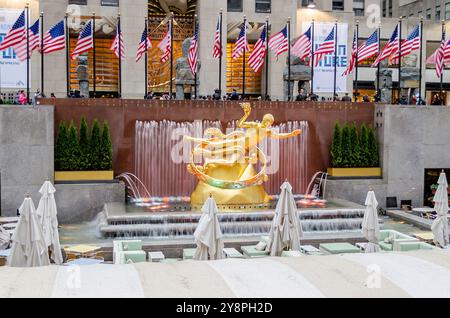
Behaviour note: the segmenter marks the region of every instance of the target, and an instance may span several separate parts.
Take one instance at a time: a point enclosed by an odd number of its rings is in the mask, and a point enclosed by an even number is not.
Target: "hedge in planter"
[[[360,148],[358,135],[355,122],[353,124],[350,130],[350,151],[349,156],[350,166],[353,167],[361,167],[360,156]]]
[[[103,125],[101,140],[100,149],[100,153],[101,157],[99,160],[101,170],[112,170],[112,145],[110,137],[110,132],[108,123],[105,121]]]
[[[71,123],[68,132],[67,155],[67,163],[70,169],[70,170],[75,171],[81,170],[80,153],[80,149],[77,130],[77,129],[72,121]]]
[[[59,125],[57,143],[56,141],[55,158],[55,169],[60,171],[63,170],[68,170],[69,167],[67,159],[68,136],[67,128],[66,124],[63,120]]]
[[[89,140],[88,125],[86,120],[83,116],[81,119],[80,128],[79,138],[80,156],[80,170],[85,170],[89,169],[91,164],[90,161],[90,149]]]
[[[359,136],[360,156],[360,161],[361,167],[369,167],[371,166],[370,161],[370,155],[368,145],[368,131],[366,125],[363,123],[361,126]]]
[[[351,154],[352,150],[351,139],[350,133],[351,134],[349,125],[346,122],[345,124],[342,131],[342,159],[342,163],[341,167],[352,167]]]
[[[93,123],[91,134],[90,145],[90,169],[93,170],[101,170],[101,162],[102,158],[101,149],[101,145],[100,126],[98,120],[95,119]]]
[[[368,133],[368,145],[369,161],[370,167],[378,167],[379,165],[379,159],[378,146],[375,135],[375,130],[371,127],[370,126]]]
[[[331,149],[331,162],[333,167],[341,167],[343,158],[342,157],[342,130],[338,122],[336,122],[335,126],[334,131]]]

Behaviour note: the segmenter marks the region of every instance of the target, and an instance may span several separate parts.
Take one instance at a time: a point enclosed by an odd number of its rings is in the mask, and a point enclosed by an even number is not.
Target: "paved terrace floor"
[[[37,268],[0,268],[0,297],[149,297],[153,298],[168,297],[182,298],[205,297],[260,297],[265,298],[288,297],[350,297],[354,298],[369,297],[450,297],[450,250],[434,250],[401,253],[353,254],[322,256],[306,256],[294,258],[229,259],[216,261],[182,261],[175,263],[143,263],[123,265],[112,265],[104,264],[78,267],[66,266],[53,266]]]

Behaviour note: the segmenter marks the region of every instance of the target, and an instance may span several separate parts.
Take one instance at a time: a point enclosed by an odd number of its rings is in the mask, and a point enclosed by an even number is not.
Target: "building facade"
[[[441,38],[441,19],[446,19],[447,4],[450,18],[450,4],[448,0],[401,1],[383,0],[220,0],[215,1],[203,0],[66,0],[59,1],[42,0],[30,0],[31,21],[37,19],[40,12],[44,12],[44,31],[63,18],[65,13],[69,13],[70,39],[71,50],[75,44],[79,32],[95,11],[96,27],[96,87],[99,97],[116,97],[119,89],[118,76],[118,61],[109,49],[113,39],[119,12],[121,17],[121,26],[124,37],[126,57],[122,64],[122,98],[143,98],[145,90],[145,68],[144,61],[135,62],[135,52],[147,18],[149,22],[149,31],[153,44],[149,54],[147,90],[160,94],[169,92],[170,74],[169,65],[160,62],[161,52],[157,47],[165,32],[165,20],[170,12],[174,12],[175,19],[174,34],[174,60],[182,56],[182,42],[192,35],[194,17],[197,13],[200,28],[199,51],[201,66],[198,76],[199,95],[211,95],[219,85],[219,61],[212,57],[214,39],[219,12],[223,9],[223,23],[222,42],[224,46],[224,54],[221,72],[222,94],[229,93],[235,88],[239,93],[242,89],[243,65],[241,60],[233,60],[230,54],[245,15],[250,25],[248,37],[251,49],[257,40],[267,17],[270,22],[270,33],[274,34],[283,28],[289,17],[291,21],[291,38],[295,39],[304,32],[313,19],[318,23],[326,23],[331,27],[337,21],[348,28],[343,63],[348,62],[355,25],[359,21],[359,34],[361,44],[381,24],[381,41],[384,46],[398,22],[398,16],[403,15],[402,39],[420,22],[419,16],[424,16],[424,43],[421,55],[418,50],[402,61],[405,68],[417,74],[422,56],[422,92],[427,92],[427,99],[440,90],[440,79],[436,76],[433,65],[426,65],[425,60],[438,48]],[[268,92],[273,100],[285,98],[283,76],[286,69],[286,53],[277,60],[272,51],[269,55],[269,62],[260,73],[254,73],[246,64],[246,94],[255,98]],[[45,56],[45,93],[62,97],[66,96],[66,51],[58,51]],[[375,96],[376,68],[371,68],[369,60],[358,68],[358,90],[360,98],[364,95]],[[31,92],[40,87],[41,65],[39,54],[34,54],[31,61]],[[70,89],[78,89],[78,76],[77,71],[80,61],[70,60]],[[398,97],[398,68],[394,65],[384,65],[392,72],[393,100]],[[402,84],[402,94],[411,96],[418,88],[418,81],[410,80]],[[14,1],[0,0],[0,8],[24,8],[26,1]],[[346,90],[351,96],[354,90],[355,73],[339,80],[345,82]],[[91,92],[93,87],[93,51],[87,53],[87,57]],[[450,90],[449,81],[450,73],[447,68],[444,73],[443,87],[444,91]],[[332,96],[332,90],[318,94],[327,98]],[[188,97],[192,92],[192,87],[185,87],[185,93]],[[270,75],[267,83],[265,78],[266,66]],[[7,87],[2,87],[2,94],[12,90]],[[177,71],[174,63],[173,75]],[[297,94],[297,84],[293,94]]]

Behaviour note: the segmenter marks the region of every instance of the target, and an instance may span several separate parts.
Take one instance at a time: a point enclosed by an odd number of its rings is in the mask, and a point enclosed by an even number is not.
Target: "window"
[[[332,5],[332,10],[344,10],[344,0],[333,0]]]
[[[386,0],[383,0],[382,5],[382,16],[385,17],[386,17],[386,5],[387,7],[386,2]]]
[[[441,6],[439,5],[437,5],[435,11],[435,19],[436,21],[440,21],[441,19]]]
[[[365,5],[364,0],[354,0],[353,3],[353,9],[356,17],[357,16],[364,16],[364,9]]]
[[[422,15],[422,11],[418,11],[417,17],[421,17]]]
[[[449,20],[450,18],[450,2],[447,2],[445,5],[445,20]]]
[[[271,11],[271,0],[256,0],[255,3],[255,12],[260,13],[270,13]]]
[[[104,6],[119,6],[119,0],[101,0],[101,5]]]
[[[393,9],[392,0],[390,0],[389,5],[389,17],[392,17],[393,15]]]
[[[431,8],[430,8],[426,10],[426,18],[427,20],[431,20]]]
[[[69,0],[69,4],[85,5],[87,5],[87,0]]]
[[[227,11],[230,12],[242,12],[243,10],[243,5],[242,0],[227,0]]]

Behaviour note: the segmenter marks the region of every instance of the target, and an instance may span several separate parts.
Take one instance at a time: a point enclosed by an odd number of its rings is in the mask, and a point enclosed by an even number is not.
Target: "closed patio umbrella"
[[[223,236],[217,216],[218,210],[215,200],[210,196],[202,207],[202,214],[197,227],[194,233],[194,236],[197,246],[194,256],[194,260],[215,260],[224,258],[223,253]]]
[[[0,250],[4,250],[8,248],[10,243],[10,235],[0,224]]]
[[[41,197],[36,213],[42,226],[44,238],[46,246],[50,249],[51,253],[51,258],[56,264],[61,265],[63,262],[59,238],[57,214],[57,209],[54,194],[56,190],[50,181],[43,182],[44,183],[39,191],[41,195]]]
[[[378,204],[374,191],[370,190],[367,195],[365,203],[366,207],[362,224],[362,230],[363,236],[370,242],[366,245],[365,252],[368,253],[375,253],[380,251],[380,248],[378,244],[379,240],[379,233],[380,235],[378,216],[377,210]]]
[[[45,266],[50,264],[49,260],[47,247],[43,235],[41,226],[37,218],[34,205],[30,197],[26,197],[20,208],[19,207],[20,217],[17,226],[12,237],[12,246],[10,254],[8,258],[8,263],[10,267],[26,267]]]
[[[431,229],[433,233],[434,237],[434,241],[435,245],[443,248],[447,246],[449,243],[448,220],[447,217],[449,209],[448,198],[448,185],[446,175],[442,170],[438,182],[438,188],[433,199],[435,203],[435,209],[437,214],[436,218],[432,224]]]
[[[269,243],[265,250],[270,251],[270,256],[280,256],[283,250],[300,250],[300,238],[304,235],[298,219],[297,212],[297,208],[292,191],[292,187],[287,181],[282,184],[280,197],[276,207],[275,214],[269,235]]]

